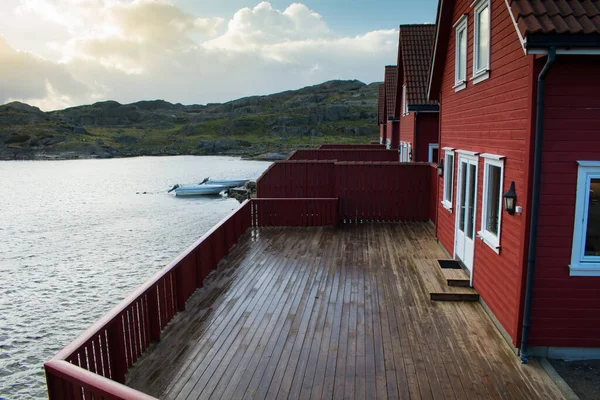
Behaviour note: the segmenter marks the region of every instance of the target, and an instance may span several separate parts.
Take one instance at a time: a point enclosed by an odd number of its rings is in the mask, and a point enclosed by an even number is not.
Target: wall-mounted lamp
[[[515,213],[516,204],[517,196],[515,190],[515,182],[513,181],[510,186],[508,191],[503,195],[504,203],[504,207],[506,211],[507,211],[509,215],[514,215]]]
[[[439,177],[442,177],[444,173],[444,165],[443,160],[441,160],[438,165],[437,168],[437,172]]]

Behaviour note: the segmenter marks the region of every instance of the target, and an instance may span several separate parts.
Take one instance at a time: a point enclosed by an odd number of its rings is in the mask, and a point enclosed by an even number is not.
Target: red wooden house
[[[428,93],[430,99],[440,101],[440,155],[443,161],[443,176],[440,180],[437,231],[439,241],[449,254],[463,263],[470,273],[472,284],[509,341],[520,350],[525,363],[529,353],[558,357],[598,358],[600,345],[600,1],[536,0],[445,0],[438,3],[437,26]],[[515,194],[517,207],[505,206]]]
[[[385,88],[386,128],[386,141],[381,144],[386,144],[386,149],[398,149],[399,139],[399,131],[400,125],[395,111],[396,101],[398,74],[397,66],[385,66],[384,86]]]
[[[437,101],[429,100],[427,96],[427,83],[435,32],[435,25],[427,24],[419,25],[401,25],[399,31],[398,59],[397,57],[398,80],[394,117],[400,121],[400,134],[399,141],[400,161],[438,162],[439,105]]]
[[[380,137],[379,144],[385,144],[387,140],[387,118],[385,98],[385,84],[380,84],[378,87],[378,114],[377,119],[380,133]]]

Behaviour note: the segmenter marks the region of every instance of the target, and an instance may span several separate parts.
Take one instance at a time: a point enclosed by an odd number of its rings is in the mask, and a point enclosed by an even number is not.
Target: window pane
[[[437,148],[433,148],[432,151],[432,162],[438,162],[438,150]]]
[[[600,178],[591,179],[588,208],[587,223],[586,233],[585,252],[585,256],[600,256]]]
[[[454,161],[454,155],[451,154],[446,156],[445,175],[445,185],[444,200],[451,202],[452,200],[452,187],[453,183]]]
[[[458,76],[459,80],[463,80],[466,79],[466,65],[465,58],[467,47],[467,43],[466,30],[464,29],[458,33],[459,38],[460,48],[459,46],[458,63],[457,61],[459,75]]]
[[[477,17],[478,29],[478,57],[476,65],[478,71],[488,67],[489,42],[490,38],[489,30],[489,7],[486,7],[480,11]]]
[[[458,216],[459,224],[459,228],[463,233],[465,230],[465,208],[467,203],[466,199],[467,175],[467,164],[463,162],[460,162],[460,171],[459,169],[460,176],[459,180],[461,188],[460,193],[460,204],[458,204],[458,210],[459,214]]]
[[[485,229],[486,230],[496,236],[498,236],[499,220],[499,211],[501,191],[500,186],[501,168],[496,166],[488,165],[487,188],[487,197]]]
[[[466,234],[468,238],[473,239],[474,225],[474,215],[476,184],[475,177],[476,179],[476,166],[469,163],[469,204],[467,218],[467,229]]]

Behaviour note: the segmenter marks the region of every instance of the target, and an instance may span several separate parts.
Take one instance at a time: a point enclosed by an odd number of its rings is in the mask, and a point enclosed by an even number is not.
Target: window
[[[438,158],[438,149],[439,147],[437,143],[430,143],[429,145],[428,158],[428,162],[433,162],[437,163],[439,159]]]
[[[408,115],[407,95],[406,90],[406,85],[403,85],[402,90],[402,115]]]
[[[456,49],[455,54],[455,84],[454,89],[457,91],[464,89],[466,86],[466,76],[467,54],[467,19],[465,15],[456,23],[456,38],[455,45]]]
[[[411,144],[408,142],[401,142],[400,145],[399,149],[400,155],[400,162],[410,162],[411,160]]]
[[[474,46],[473,69],[473,82],[474,84],[486,79],[489,78],[490,43],[490,7],[489,0],[483,0],[475,7],[474,14],[475,18],[474,35]]]
[[[454,166],[454,153],[453,149],[444,148],[445,152],[444,165],[444,172],[443,199],[442,204],[447,210],[452,210],[453,192]]]
[[[600,161],[579,161],[574,228],[570,272],[570,276],[600,276]]]
[[[483,188],[481,229],[477,235],[496,252],[499,252],[500,244],[500,231],[502,210],[503,182],[503,170],[504,164],[502,156],[497,156],[489,154],[482,154],[484,161],[484,177]]]

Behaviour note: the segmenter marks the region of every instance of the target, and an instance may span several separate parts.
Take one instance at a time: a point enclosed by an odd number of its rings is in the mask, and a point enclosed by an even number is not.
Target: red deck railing
[[[320,197],[339,198],[338,218],[347,222],[358,221],[422,221],[431,220],[435,223],[436,211],[437,177],[436,170],[428,163],[301,161],[281,161],[273,164],[257,181],[257,194],[259,198],[301,198]]]
[[[301,198],[284,199],[286,198],[270,199],[263,198],[252,200],[252,207],[253,226],[331,226],[336,226],[338,221],[338,198],[313,198],[309,199]]]
[[[335,164],[339,203],[339,218],[347,222],[370,221],[426,221],[430,219],[429,203],[430,199],[430,178],[431,168],[429,164],[423,163],[369,163],[339,162]]]
[[[279,161],[271,165],[261,176],[257,181],[257,198],[332,198],[336,197],[334,161],[294,161]]]
[[[324,144],[319,147],[319,149],[355,149],[376,150],[385,150],[386,146],[382,144],[376,143],[377,144],[370,143],[372,144]]]
[[[248,228],[267,226],[310,226],[335,225],[337,218],[337,199],[262,199],[248,200],[199,239],[164,268],[156,274],[49,361],[45,363],[49,399],[83,399],[98,398],[121,399],[149,399],[152,398],[122,385],[127,371],[150,345],[154,341],[159,340],[162,331],[177,312],[185,309],[185,304],[198,287],[202,287],[204,280]]]
[[[328,160],[347,161],[380,162],[393,162],[399,160],[399,156],[397,151],[391,150],[356,149],[355,149],[302,149],[294,151],[290,156],[288,160]]]

